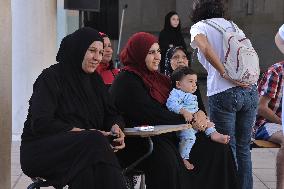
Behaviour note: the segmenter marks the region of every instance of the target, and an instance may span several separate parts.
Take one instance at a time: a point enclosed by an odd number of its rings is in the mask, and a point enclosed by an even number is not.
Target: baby
[[[193,95],[197,88],[197,76],[194,71],[187,67],[178,67],[172,74],[171,78],[173,89],[170,94],[166,104],[169,110],[174,112],[178,114],[182,114],[186,121],[187,122],[191,122],[193,119],[193,114],[198,111],[198,107],[197,96]],[[196,139],[195,134],[199,131],[192,128],[190,128],[178,132],[178,136],[180,140],[179,145],[179,150],[182,158],[187,169],[191,170],[195,167],[188,160],[191,149],[194,144]],[[217,132],[215,128],[213,123],[208,120],[205,132],[206,135],[211,138],[211,140],[216,142],[226,144],[229,142],[230,138],[228,135],[224,135]]]

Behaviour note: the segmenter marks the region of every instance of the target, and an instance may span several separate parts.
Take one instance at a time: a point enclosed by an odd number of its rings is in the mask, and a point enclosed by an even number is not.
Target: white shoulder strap
[[[240,29],[238,27],[234,22],[230,20],[230,22],[235,31],[235,32],[240,33]]]
[[[200,21],[214,28],[218,31],[223,34],[224,32],[225,34],[226,30],[218,24],[217,23],[212,21],[213,20],[204,20]],[[240,32],[238,27],[237,25],[232,22],[234,21],[229,20],[230,23],[235,32],[239,33]]]

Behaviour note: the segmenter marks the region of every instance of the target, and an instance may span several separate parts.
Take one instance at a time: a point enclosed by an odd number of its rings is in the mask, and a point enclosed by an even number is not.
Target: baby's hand
[[[191,122],[193,118],[193,117],[192,113],[191,113],[186,110],[182,108],[180,111],[180,115],[181,113],[185,119],[186,122]]]

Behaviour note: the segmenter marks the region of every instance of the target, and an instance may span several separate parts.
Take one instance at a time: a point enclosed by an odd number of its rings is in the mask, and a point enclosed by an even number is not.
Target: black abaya
[[[97,184],[105,185],[105,189],[109,182],[110,181],[104,181],[99,177],[93,177],[94,172],[100,172],[101,176],[105,176],[108,174],[114,174],[116,179],[112,179],[112,182],[117,183],[117,187],[121,188],[123,182],[122,178],[121,169],[114,154],[111,149],[107,140],[99,131],[84,131],[80,132],[66,132],[35,140],[30,140],[22,143],[21,148],[21,163],[23,172],[30,177],[41,177],[46,179],[54,185],[64,186],[67,184],[80,185],[80,187],[72,187],[78,189],[84,189],[93,188],[89,186]],[[104,167],[111,167],[111,170],[105,170]],[[81,182],[83,176],[85,179],[84,183]],[[88,172],[93,172],[92,174],[88,174]],[[114,189],[115,187],[108,187]]]
[[[124,123],[114,106],[111,100],[108,92],[100,76],[96,73],[85,73],[82,68],[82,63],[86,53],[92,43],[96,41],[103,43],[99,34],[96,30],[89,28],[81,28],[63,39],[57,57],[58,64],[53,65],[43,71],[34,83],[32,96],[29,102],[29,107],[27,119],[25,122],[22,137],[20,153],[21,166],[24,173],[31,177],[41,177],[47,180],[54,185],[58,185],[65,186],[67,183],[71,189],[91,189],[95,188],[112,189],[125,189],[125,184],[121,169],[106,137],[98,130],[105,131],[109,131],[114,124],[118,124],[123,129]],[[70,131],[74,128],[83,129],[83,131]]]
[[[223,189],[237,189],[236,171],[229,146],[213,142],[203,134],[198,134],[196,143],[191,153],[191,160],[195,166],[195,170],[191,171],[186,170],[177,148],[178,144],[178,140],[174,132],[173,133],[152,137],[154,145],[154,150],[150,157],[140,164],[139,167],[146,172],[146,179],[147,189],[210,189],[214,188]],[[127,122],[127,126],[134,126],[144,124],[154,125],[165,124],[177,124],[184,123],[184,119],[182,116],[169,111],[150,96],[141,79],[133,73],[125,71],[120,73],[110,89],[111,94],[115,101],[116,105],[121,112]],[[118,153],[118,157],[123,167],[128,165],[147,150],[147,145],[145,139],[139,138],[126,138],[126,149]]]
[[[30,102],[30,107],[27,121],[25,123],[24,131],[22,136],[21,153],[21,163],[23,172],[30,177],[41,177],[56,185],[64,185],[72,183],[81,183],[76,179],[82,179],[81,172],[86,173],[86,169],[93,167],[93,171],[97,171],[104,175],[105,171],[102,167],[107,166],[112,166],[113,172],[108,174],[116,174],[113,180],[119,183],[116,188],[122,188],[123,179],[120,167],[107,139],[98,131],[93,131],[69,132],[74,126],[84,129],[97,129],[109,131],[111,124],[115,122],[120,123],[122,121],[111,106],[107,91],[101,79],[97,74],[93,78],[92,83],[101,91],[98,96],[94,101],[101,101],[104,105],[97,109],[97,113],[105,116],[101,118],[102,126],[98,127],[88,119],[81,107],[72,106],[72,103],[66,103],[68,98],[76,98],[75,95],[62,92],[63,87],[61,81],[59,65],[54,65],[43,72],[37,80],[34,86],[34,92]],[[86,189],[94,183],[103,185],[107,188],[108,182],[102,183],[103,180],[99,178],[87,179],[91,175],[85,175],[86,179],[90,182],[85,182]],[[97,168],[96,164],[103,164]],[[80,189],[85,187],[81,184]],[[104,117],[109,119],[104,121]],[[54,113],[54,116],[49,115]]]
[[[181,31],[181,21],[176,28],[172,27],[171,22],[170,20],[173,15],[177,15],[178,14],[174,11],[170,11],[165,17],[165,21],[163,30],[159,33],[159,44],[161,51],[161,55],[160,72],[163,73],[164,73],[165,69],[165,57],[167,50],[171,47],[181,46],[186,50],[187,50],[187,46],[186,45],[183,37]],[[189,54],[187,53],[186,53],[187,55]]]

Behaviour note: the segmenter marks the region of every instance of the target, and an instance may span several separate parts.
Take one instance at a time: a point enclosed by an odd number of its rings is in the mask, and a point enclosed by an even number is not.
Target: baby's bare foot
[[[218,132],[216,131],[212,133],[211,136],[211,140],[216,142],[224,144],[228,144],[230,139],[230,136],[221,134]]]
[[[189,170],[190,170],[194,169],[194,165],[189,162],[188,160],[184,159],[183,160],[183,161],[185,165],[185,167]]]

